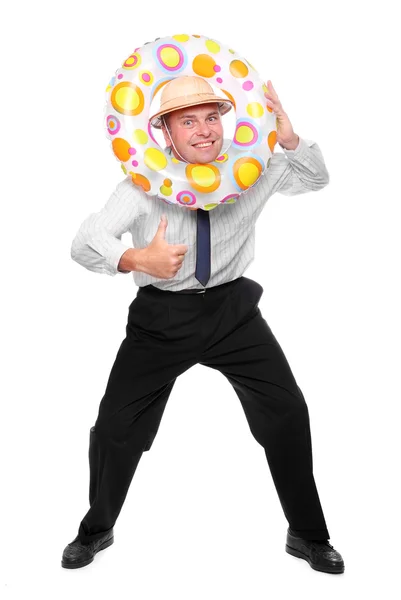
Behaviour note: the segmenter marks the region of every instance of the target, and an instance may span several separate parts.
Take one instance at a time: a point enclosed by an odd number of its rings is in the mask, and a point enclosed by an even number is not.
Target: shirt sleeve
[[[322,153],[317,143],[311,140],[300,138],[298,146],[293,150],[288,150],[283,148],[284,153],[273,153],[267,174],[267,178],[270,188],[272,194],[278,192],[283,195],[290,196],[319,190],[325,187],[329,182],[329,174],[326,167]]]
[[[130,248],[121,242],[121,235],[129,230],[138,212],[139,207],[132,189],[132,183],[126,179],[118,185],[103,208],[99,212],[90,214],[82,223],[72,243],[71,250],[71,258],[88,270],[113,276],[119,273],[128,274],[118,270],[118,264],[123,253]]]

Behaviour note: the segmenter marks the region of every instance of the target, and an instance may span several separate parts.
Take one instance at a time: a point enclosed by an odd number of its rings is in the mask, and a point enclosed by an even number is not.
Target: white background
[[[399,31],[394,2],[262,2],[105,2],[71,1],[67,2],[18,2],[3,9],[2,56],[1,256],[2,260],[2,479],[1,594],[8,598],[137,598],[141,600],[213,600],[262,599],[395,597],[399,562],[399,514],[400,292],[400,130],[398,81]],[[221,374],[198,364],[177,380],[151,451],[143,455],[116,526],[114,545],[97,555],[90,566],[73,571],[60,568],[63,547],[75,537],[80,521],[88,509],[88,439],[116,352],[125,334],[127,310],[137,291],[131,276],[107,277],[86,270],[70,259],[70,244],[82,220],[103,206],[123,175],[103,131],[104,88],[125,58],[145,42],[176,33],[204,34],[239,51],[252,63],[265,80],[271,79],[297,134],[319,143],[330,175],[330,183],[323,191],[292,197],[272,196],[257,222],[256,259],[244,275],[259,281],[265,290],[259,306],[284,351],[308,404],[311,421],[315,476],[333,545],[344,556],[346,573],[337,577],[313,571],[305,561],[289,556],[284,549],[287,526],[261,446],[253,439],[235,391]]]

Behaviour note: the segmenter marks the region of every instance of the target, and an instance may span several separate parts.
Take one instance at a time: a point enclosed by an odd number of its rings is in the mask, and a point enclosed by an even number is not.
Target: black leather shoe
[[[78,568],[86,566],[92,562],[96,553],[104,549],[113,544],[114,540],[113,528],[104,536],[87,544],[82,544],[79,539],[79,535],[70,543],[64,548],[61,564],[63,568]]]
[[[327,573],[338,574],[344,572],[344,562],[341,556],[328,541],[313,541],[304,539],[291,534],[289,528],[287,532],[286,552],[296,557],[306,560],[313,569]]]

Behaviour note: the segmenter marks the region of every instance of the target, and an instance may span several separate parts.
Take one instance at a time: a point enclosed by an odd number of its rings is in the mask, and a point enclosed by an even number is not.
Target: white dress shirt
[[[133,248],[144,248],[150,244],[155,235],[163,212],[167,217],[168,222],[165,237],[168,244],[184,244],[188,246],[183,263],[174,278],[167,279],[157,278],[143,272],[133,271],[132,276],[137,287],[151,284],[163,290],[176,291],[188,288],[205,289],[195,277],[197,212],[174,204],[168,205],[156,196],[150,196],[132,183],[128,175],[116,188],[105,205],[99,212],[90,214],[82,223],[72,243],[71,252],[72,259],[90,271],[112,275],[128,275],[117,270],[122,253],[131,247],[121,242],[122,233],[131,232]],[[273,153],[270,164],[254,186],[245,192],[232,204],[223,204],[210,211],[211,257],[211,274],[206,286],[207,289],[241,277],[254,259],[255,233],[255,223],[268,199],[276,192],[289,196],[320,190],[329,183],[329,177],[320,148],[315,142],[300,137],[297,149]]]

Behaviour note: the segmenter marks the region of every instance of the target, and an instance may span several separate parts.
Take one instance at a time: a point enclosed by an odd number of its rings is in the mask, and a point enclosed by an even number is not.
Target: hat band
[[[167,107],[174,106],[181,106],[187,102],[204,101],[205,97],[209,97],[211,101],[220,102],[225,102],[225,99],[218,97],[213,94],[209,93],[196,93],[192,94],[184,94],[172,99],[167,100],[160,105],[160,111],[158,112],[164,111]]]

